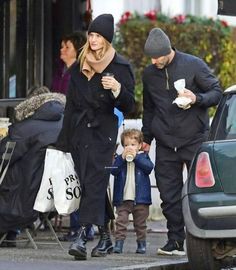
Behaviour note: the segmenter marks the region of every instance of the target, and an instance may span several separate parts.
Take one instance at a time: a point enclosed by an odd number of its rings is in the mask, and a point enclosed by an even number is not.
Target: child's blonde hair
[[[129,138],[134,139],[140,144],[144,143],[143,142],[143,134],[140,130],[132,128],[133,129],[126,129],[122,132],[121,137],[121,143],[124,148],[124,144],[125,138]]]

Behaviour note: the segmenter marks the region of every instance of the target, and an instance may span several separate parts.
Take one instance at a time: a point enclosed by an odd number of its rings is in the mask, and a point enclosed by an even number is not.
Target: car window
[[[216,140],[223,140],[232,139],[236,139],[236,95],[229,95],[225,104],[222,108],[223,110],[220,118],[219,119],[220,122],[219,123],[216,134]]]

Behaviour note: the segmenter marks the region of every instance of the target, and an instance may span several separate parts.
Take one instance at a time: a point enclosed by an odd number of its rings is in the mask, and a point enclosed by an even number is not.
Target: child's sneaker
[[[184,256],[185,254],[185,252],[183,246],[183,242],[179,242],[175,240],[169,239],[167,243],[164,247],[160,248],[157,250],[157,254],[164,255],[173,255]]]

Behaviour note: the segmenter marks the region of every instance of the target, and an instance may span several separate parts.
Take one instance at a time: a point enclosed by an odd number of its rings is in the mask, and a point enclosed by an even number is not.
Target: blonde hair
[[[134,139],[140,144],[143,143],[143,134],[140,130],[132,128],[133,129],[126,129],[122,132],[121,137],[121,143],[124,148],[124,144],[125,138],[129,138]]]
[[[80,63],[80,70],[82,70],[83,65],[86,58],[86,56],[88,53],[92,53],[97,60],[101,59],[105,54],[108,50],[111,45],[111,43],[109,43],[103,36],[103,46],[104,44],[102,51],[101,51],[98,56],[95,51],[91,50],[88,39],[82,48],[82,49],[78,57],[78,59]]]

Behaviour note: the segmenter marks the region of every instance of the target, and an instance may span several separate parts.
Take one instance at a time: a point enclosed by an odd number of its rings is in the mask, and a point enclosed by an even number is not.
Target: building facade
[[[32,0],[2,0],[0,3],[0,46],[2,49],[0,52],[0,99],[13,98],[22,98],[26,96],[27,90],[33,85],[37,84],[50,86],[54,62],[59,53],[60,43],[60,38],[64,35],[76,30],[86,30],[87,26],[86,16],[87,8],[87,0],[42,0],[38,1]]]

